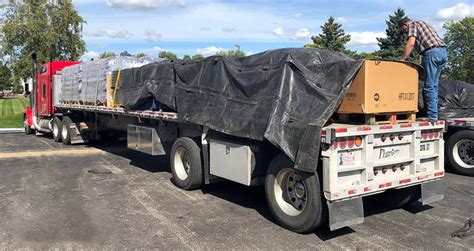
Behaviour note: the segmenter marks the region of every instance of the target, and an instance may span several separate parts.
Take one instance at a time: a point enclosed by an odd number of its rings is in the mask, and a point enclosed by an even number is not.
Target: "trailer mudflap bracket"
[[[364,223],[364,214],[362,197],[356,197],[339,201],[332,201],[334,202],[327,201],[329,214],[329,226],[331,231],[333,231],[344,227]]]
[[[422,205],[425,205],[433,203],[444,199],[444,189],[445,187],[443,179],[433,181],[424,183],[421,184],[421,201]]]
[[[135,150],[152,155],[166,155],[166,152],[159,136],[155,128],[140,126],[129,124],[127,128],[127,147],[131,149]]]

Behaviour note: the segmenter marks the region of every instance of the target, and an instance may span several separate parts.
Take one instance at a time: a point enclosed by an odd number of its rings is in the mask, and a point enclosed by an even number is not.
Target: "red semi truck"
[[[55,83],[61,80],[61,72],[63,68],[80,62],[50,62],[38,68],[34,62],[34,76],[31,108],[27,108],[24,118],[25,133],[51,133],[54,140],[66,144],[78,143],[100,138],[100,133],[115,129],[127,133],[128,148],[154,155],[169,155],[174,184],[183,189],[196,189],[219,178],[223,178],[248,186],[264,184],[269,208],[278,223],[286,228],[303,234],[328,223],[331,230],[364,222],[363,197],[381,194],[385,204],[399,207],[419,199],[425,205],[442,199],[444,192],[443,178],[444,174],[444,120],[433,123],[419,121],[384,125],[337,123],[329,124],[322,129],[320,161],[317,172],[311,173],[295,169],[293,163],[283,152],[266,142],[238,138],[215,132],[207,127],[191,123],[181,118],[179,113],[171,112],[128,110],[122,108],[82,104],[55,104]]]

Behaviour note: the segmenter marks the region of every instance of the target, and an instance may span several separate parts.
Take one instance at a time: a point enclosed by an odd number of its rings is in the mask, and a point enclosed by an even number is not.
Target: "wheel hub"
[[[469,165],[474,165],[474,146],[473,141],[469,140],[464,140],[460,142],[459,141],[458,152],[458,153],[460,157],[463,162]]]
[[[300,211],[302,211],[304,208],[306,204],[306,189],[304,184],[300,175],[299,175],[294,171],[292,171],[292,173],[288,175],[287,182],[287,196],[290,203],[294,208]]]

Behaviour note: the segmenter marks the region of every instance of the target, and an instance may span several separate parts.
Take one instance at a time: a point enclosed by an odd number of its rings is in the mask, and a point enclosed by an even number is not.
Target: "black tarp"
[[[316,170],[320,144],[320,130],[336,110],[346,93],[349,86],[363,61],[352,59],[340,53],[316,49],[302,48],[270,50],[269,51],[245,57],[214,56],[198,61],[169,60],[146,65],[140,68],[124,70],[121,73],[121,102],[128,109],[140,109],[153,98],[170,109],[178,112],[180,118],[234,136],[258,140],[267,140],[285,152],[295,163],[295,167],[303,170],[312,171]]]
[[[455,118],[474,117],[474,84],[456,80],[440,80],[439,84],[438,101],[438,111],[440,119]],[[424,96],[422,95],[424,83],[423,81],[420,81],[419,110],[423,117],[426,113],[424,107]]]

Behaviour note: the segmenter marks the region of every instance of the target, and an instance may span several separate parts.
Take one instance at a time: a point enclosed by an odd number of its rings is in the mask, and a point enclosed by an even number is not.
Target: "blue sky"
[[[332,15],[353,38],[348,46],[351,50],[364,51],[373,51],[378,49],[375,38],[384,35],[386,26],[385,21],[398,7],[403,7],[409,17],[425,20],[432,24],[439,33],[443,33],[442,24],[447,21],[455,20],[474,15],[474,4],[472,0],[439,0],[435,1],[423,0],[364,0],[301,1],[293,0],[280,1],[258,0],[254,1],[194,0],[72,0],[79,13],[87,22],[83,29],[88,51],[83,58],[96,57],[100,52],[109,51],[120,52],[126,50],[131,53],[143,52],[151,56],[157,56],[160,50],[168,50],[176,53],[181,57],[186,54],[194,55],[198,53],[210,56],[221,50],[235,49],[239,44],[241,49],[249,54],[257,53],[265,50],[286,47],[300,47],[307,43],[311,42],[310,37],[321,32],[320,26]]]

